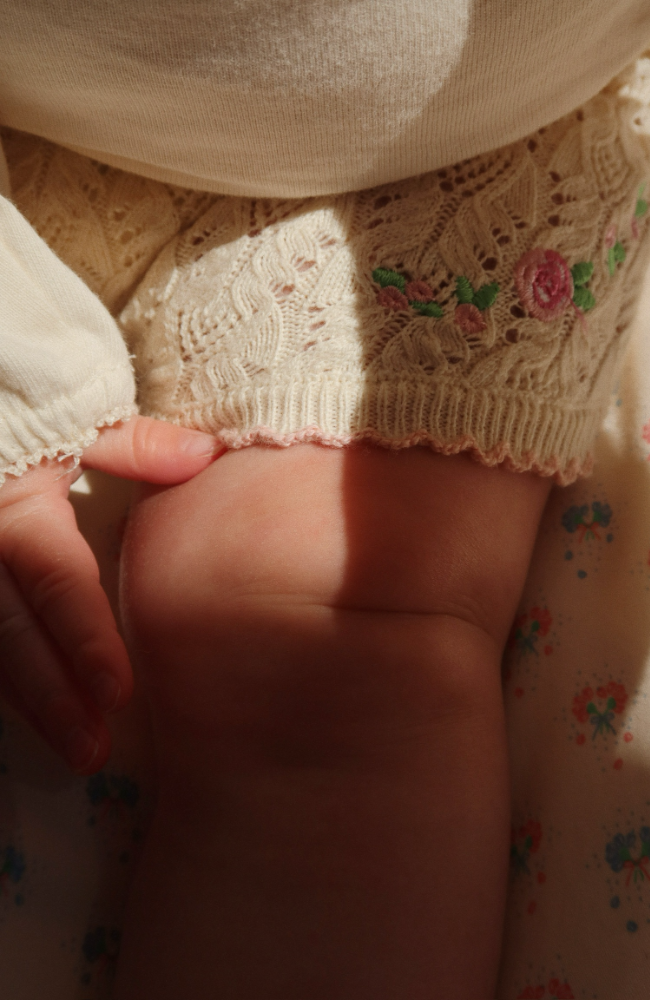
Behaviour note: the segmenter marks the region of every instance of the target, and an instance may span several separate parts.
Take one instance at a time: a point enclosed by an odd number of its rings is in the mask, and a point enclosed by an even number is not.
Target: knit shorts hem
[[[588,454],[582,463],[576,460],[564,467],[558,455],[543,463],[534,455],[523,455],[516,460],[510,452],[509,445],[505,442],[488,451],[483,450],[478,442],[470,437],[465,437],[452,442],[437,440],[425,431],[416,432],[408,437],[397,439],[386,438],[372,428],[366,428],[350,435],[328,435],[317,427],[308,427],[294,433],[282,435],[267,427],[259,426],[244,434],[236,431],[221,431],[216,436],[228,448],[236,450],[255,445],[284,448],[297,444],[310,443],[328,447],[340,448],[361,444],[370,444],[390,450],[397,450],[417,446],[429,447],[435,453],[446,455],[466,453],[475,460],[488,467],[502,466],[510,471],[521,473],[530,472],[545,477],[551,477],[561,486],[569,485],[579,478],[590,475],[593,467],[593,456]]]
[[[590,472],[592,463],[590,448],[604,414],[591,408],[577,409],[541,400],[534,394],[502,394],[467,386],[429,382],[386,382],[367,390],[343,377],[331,378],[324,382],[303,383],[225,394],[217,401],[184,407],[180,412],[167,409],[148,411],[148,415],[212,433],[228,448],[238,449],[253,445],[281,447],[310,442],[336,448],[364,442],[394,450],[424,445],[441,454],[467,452],[487,466],[502,464],[513,470],[549,476],[563,486]]]

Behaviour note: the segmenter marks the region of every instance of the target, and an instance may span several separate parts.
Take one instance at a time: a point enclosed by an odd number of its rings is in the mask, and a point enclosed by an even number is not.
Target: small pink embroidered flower
[[[454,316],[456,322],[464,333],[469,334],[474,334],[486,329],[487,325],[480,311],[474,304],[468,303],[458,305],[455,309]]]
[[[548,323],[558,318],[572,301],[574,290],[574,283],[570,268],[562,256],[554,250],[546,250],[542,248],[535,248],[524,253],[515,266],[515,284],[521,300],[532,316]]]
[[[609,249],[613,248],[616,242],[617,234],[617,227],[615,223],[612,223],[608,228],[604,236],[604,242],[605,248],[609,250]]]
[[[407,299],[427,303],[433,301],[433,292],[429,285],[423,281],[412,281],[406,285],[405,292]]]
[[[406,310],[409,308],[409,301],[395,286],[388,286],[381,289],[377,295],[377,302],[382,306],[389,309],[397,311]]]

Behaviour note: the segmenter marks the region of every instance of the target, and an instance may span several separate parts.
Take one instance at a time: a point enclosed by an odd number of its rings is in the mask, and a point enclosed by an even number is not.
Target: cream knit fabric
[[[507,145],[560,118],[591,98],[650,44],[650,4],[643,0],[217,0],[0,0],[0,123],[47,138],[125,170],[193,188],[234,195],[294,198],[352,191],[410,177]]]
[[[640,187],[650,176],[650,133],[642,138],[634,121],[644,82],[650,84],[650,60],[644,61],[622,97],[620,81],[577,112],[519,143],[422,177],[354,194],[296,202],[222,198],[162,252],[120,317],[136,360],[143,413],[211,431],[233,448],[258,441],[284,445],[303,439],[338,445],[365,438],[393,448],[425,442],[446,453],[471,449],[489,464],[507,460],[514,468],[537,470],[567,483],[589,468],[591,446],[606,409],[650,250],[650,238]],[[579,291],[579,273],[557,309],[535,307],[533,275],[519,264],[534,247],[553,253],[550,281],[584,263],[590,276]]]
[[[337,446],[365,438],[394,448],[425,442],[446,453],[469,449],[488,463],[506,461],[518,469],[532,469],[568,482],[589,468],[591,446],[608,401],[650,250],[649,218],[643,185],[650,174],[650,61],[646,57],[578,111],[508,147],[420,177],[352,194],[296,200],[234,198],[187,191],[108,168],[34,137],[7,133],[6,145],[16,204],[60,257],[85,280],[119,318],[134,357],[141,412],[215,433],[233,448],[257,442],[284,445],[306,439]]]
[[[17,136],[8,144],[17,204],[56,251],[115,311],[127,303],[120,319],[134,353],[143,413],[212,431],[233,447],[258,441],[280,444],[309,439],[337,445],[364,438],[395,447],[427,441],[445,452],[471,448],[489,462],[508,460],[517,468],[533,468],[567,481],[588,467],[590,447],[608,399],[646,256],[646,215],[635,215],[650,162],[647,138],[641,133],[646,62],[580,110],[523,142],[447,170],[357,194],[298,201],[213,197],[171,188],[98,165],[38,140]],[[562,310],[532,315],[516,265],[535,247],[555,253],[554,267],[591,265],[587,288],[595,303],[585,311],[567,300]],[[480,309],[470,301],[482,285],[499,286],[492,303]],[[472,286],[461,303],[460,278]]]
[[[0,485],[6,473],[19,474],[43,458],[78,456],[96,439],[99,428],[130,416],[136,412],[134,382],[127,351],[115,322],[87,286],[52,253],[12,204],[0,197]]]

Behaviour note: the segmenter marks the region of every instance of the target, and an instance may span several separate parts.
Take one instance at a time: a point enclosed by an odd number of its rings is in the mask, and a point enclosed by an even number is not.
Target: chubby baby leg
[[[132,656],[151,703],[159,768],[159,801],[127,913],[115,1000],[214,998],[221,1000],[476,1000],[494,996],[507,865],[508,786],[499,674],[500,656],[523,582],[549,483],[419,448],[393,453],[368,446],[337,450],[302,444],[285,450],[253,448],[227,454],[189,483],[143,495],[131,516],[124,552],[124,610]]]

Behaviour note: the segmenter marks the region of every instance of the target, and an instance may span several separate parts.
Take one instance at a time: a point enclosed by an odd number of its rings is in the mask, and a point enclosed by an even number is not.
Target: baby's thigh
[[[547,486],[535,478],[483,467],[465,457],[443,457],[419,447],[395,453],[373,447],[338,449],[303,444],[285,450],[254,448],[228,453],[187,484],[145,492],[132,512],[124,546],[123,608],[130,646],[151,700],[159,741],[172,755],[205,754],[208,743],[219,758],[269,752],[310,756],[333,752],[332,734],[339,734],[338,750],[345,755],[368,728],[410,728],[471,698],[479,703],[483,695],[475,674],[486,659],[496,663],[521,588]]]

